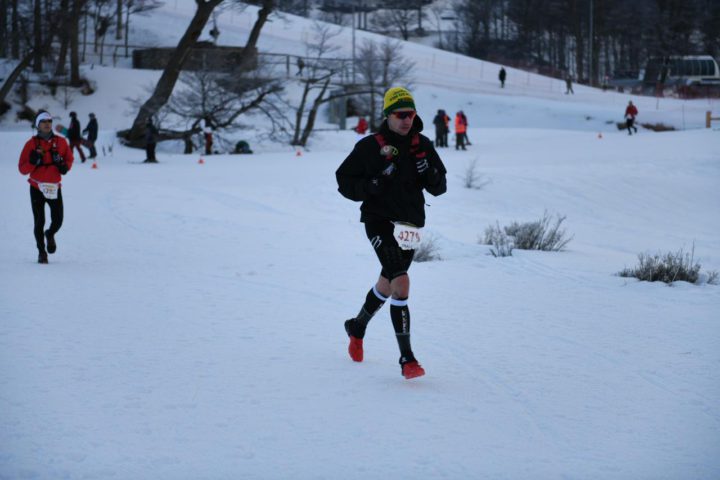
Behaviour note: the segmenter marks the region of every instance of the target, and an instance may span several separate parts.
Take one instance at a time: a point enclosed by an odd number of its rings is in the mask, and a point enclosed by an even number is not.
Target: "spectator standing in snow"
[[[447,147],[448,126],[449,118],[443,109],[439,109],[436,115],[433,120],[433,123],[435,127],[435,147]]]
[[[300,57],[298,57],[296,62],[298,69],[296,76],[301,76],[302,74],[302,72],[305,66],[305,64],[304,60]]]
[[[566,90],[565,94],[574,94],[572,83],[573,80],[571,75],[568,73],[565,79],[566,83]]]
[[[637,127],[634,125],[637,114],[638,116],[638,111],[635,105],[633,105],[632,101],[629,101],[628,105],[625,112],[626,124],[627,129],[629,135],[632,135],[632,129],[637,133]]]
[[[507,76],[506,69],[505,71],[504,67],[501,67],[498,77],[500,81],[501,85],[501,88],[504,88],[505,81]]]
[[[70,143],[70,149],[72,150],[76,148],[78,151],[81,159],[81,163],[85,163],[86,159],[85,155],[81,148],[82,142],[81,126],[79,120],[77,119],[77,115],[74,111],[69,113],[71,118],[70,123],[68,130],[68,139]]]
[[[390,297],[390,314],[400,352],[401,374],[408,379],[424,375],[425,371],[415,358],[410,343],[409,282],[408,271],[420,239],[419,229],[425,225],[425,201],[423,189],[436,196],[446,192],[446,170],[430,140],[421,134],[423,123],[417,115],[413,97],[405,88],[395,87],[385,92],[383,110],[385,118],[376,134],[361,139],[336,172],[339,192],[348,199],[362,202],[360,221],[364,223],[366,234],[381,264],[380,277],[367,294],[358,316],[345,322],[345,328],[350,340],[348,351],[353,361],[363,361],[363,338],[369,321]]]
[[[465,137],[467,126],[467,121],[462,110],[456,113],[455,121],[456,143],[456,150],[461,149],[466,151],[465,142]]]
[[[145,163],[153,163],[157,162],[155,155],[155,151],[158,133],[158,130],[152,122],[152,118],[148,118],[145,131],[146,155]]]
[[[205,150],[205,154],[208,155],[212,154],[213,136],[213,132],[214,126],[212,122],[209,117],[205,117],[202,121],[203,132],[204,136]]]
[[[359,117],[358,122],[355,128],[354,129],[357,133],[361,135],[365,135],[369,127],[367,120],[363,117]]]
[[[37,134],[27,141],[20,156],[18,168],[22,175],[29,175],[31,205],[34,219],[34,234],[38,251],[38,263],[48,264],[48,253],[53,254],[57,248],[55,236],[62,226],[64,209],[63,205],[61,183],[61,175],[65,175],[72,167],[73,159],[72,152],[64,138],[54,135],[52,129],[52,116],[47,112],[41,110],[36,117],[34,124]],[[49,229],[44,231],[45,221],[45,204],[49,204],[51,219],[51,223]]]
[[[90,119],[87,125],[83,130],[83,134],[87,134],[87,139],[85,144],[90,151],[89,159],[93,159],[97,157],[97,152],[95,147],[95,143],[97,139],[98,135],[98,125],[96,117],[94,113],[90,113],[89,116]]]

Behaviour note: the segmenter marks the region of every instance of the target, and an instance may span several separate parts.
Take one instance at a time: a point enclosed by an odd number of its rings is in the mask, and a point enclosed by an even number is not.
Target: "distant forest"
[[[436,24],[445,25],[435,46],[507,65],[525,68],[560,77],[569,74],[583,82],[601,83],[605,77],[624,77],[637,76],[649,57],[658,56],[704,54],[720,57],[720,0],[457,0],[453,1],[407,0],[279,0],[279,9],[306,16],[319,14],[323,20],[350,25],[354,17],[356,27],[405,37],[438,34]]]

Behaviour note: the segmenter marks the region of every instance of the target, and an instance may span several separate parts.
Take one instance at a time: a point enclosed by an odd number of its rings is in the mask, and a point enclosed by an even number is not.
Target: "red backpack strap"
[[[391,161],[393,160],[393,157],[397,155],[397,148],[387,144],[385,139],[382,134],[377,133],[373,136],[378,143],[380,147],[380,154],[385,157],[386,160]]]
[[[382,149],[387,143],[384,138],[382,134],[378,133],[377,132],[374,136],[374,137],[378,143],[381,148]]]

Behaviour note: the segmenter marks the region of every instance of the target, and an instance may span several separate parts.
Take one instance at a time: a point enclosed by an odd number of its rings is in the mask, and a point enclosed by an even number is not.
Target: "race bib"
[[[43,194],[46,199],[57,199],[58,195],[59,187],[59,183],[44,183],[38,182],[38,186],[40,190]]]
[[[396,222],[394,228],[394,236],[401,249],[406,250],[415,250],[420,246],[421,240],[421,229],[411,224]]]

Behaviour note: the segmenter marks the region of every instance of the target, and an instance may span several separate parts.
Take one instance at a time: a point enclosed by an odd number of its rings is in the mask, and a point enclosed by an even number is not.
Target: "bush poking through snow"
[[[472,189],[481,189],[485,186],[491,182],[481,173],[477,172],[477,164],[479,160],[475,159],[467,165],[463,178],[463,184],[465,188]]]
[[[653,255],[645,253],[638,254],[639,261],[639,265],[634,268],[626,268],[617,274],[622,277],[633,277],[643,281],[648,281],[652,282],[659,281],[670,284],[676,281],[684,281],[696,284],[700,283],[700,272],[701,266],[698,262],[694,260],[694,244],[690,252],[685,252],[682,248],[676,252],[670,252],[663,255],[658,253]],[[708,273],[707,283],[712,284],[716,284],[718,277],[718,272],[714,271]]]
[[[441,258],[438,252],[440,250],[435,236],[431,234],[425,234],[422,239],[419,247],[415,251],[413,259],[414,262],[425,262],[429,261],[440,260]]]
[[[528,250],[561,251],[573,237],[566,237],[566,231],[559,228],[566,217],[558,215],[554,223],[552,223],[552,217],[545,211],[542,218],[538,221],[523,223],[514,222],[504,228],[505,235],[511,238],[514,248]],[[486,235],[485,242],[494,245],[491,238],[488,237],[488,231],[492,232],[493,226],[486,230]],[[502,238],[498,238],[497,241],[502,241]],[[495,230],[499,230],[499,226]]]
[[[494,257],[505,257],[512,256],[512,251],[514,247],[513,239],[509,237],[500,227],[497,221],[495,226],[488,226],[485,231],[484,244],[491,245],[490,252]]]

